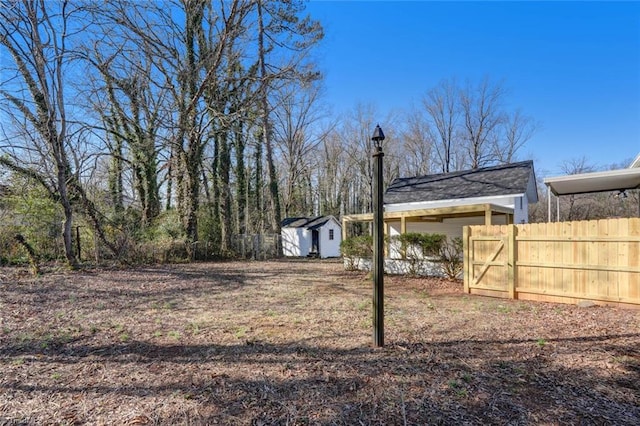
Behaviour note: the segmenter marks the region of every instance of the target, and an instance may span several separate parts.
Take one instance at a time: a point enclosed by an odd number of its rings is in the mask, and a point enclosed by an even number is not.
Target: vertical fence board
[[[544,247],[544,241],[538,240],[534,242],[535,252],[535,258],[537,263],[546,262]],[[543,293],[547,290],[544,278],[545,271],[541,268],[534,268],[536,278],[534,287],[541,289]],[[541,229],[544,224],[536,223],[533,227],[533,236],[538,237],[543,234]]]
[[[629,276],[629,299],[636,300],[640,304],[640,273],[636,273]],[[638,267],[640,256],[640,241],[635,241],[629,243],[628,266],[631,267]],[[629,235],[640,236],[640,218],[634,218],[629,220],[628,227]]]
[[[562,255],[561,259],[563,264],[571,264],[574,254],[574,247],[575,245],[570,238],[572,234],[572,224],[569,222],[560,222],[560,226],[561,230],[559,234],[563,238],[562,247]],[[568,293],[576,293],[576,270],[568,270],[563,268],[560,275],[563,285],[563,290]]]
[[[554,259],[552,242],[548,240],[544,240],[540,242],[540,251],[539,255],[543,263],[552,262]],[[548,268],[538,268],[542,273],[541,279],[545,289],[545,292],[549,292],[553,293],[555,289],[553,287],[553,270]],[[550,232],[552,233],[554,223],[540,223],[538,236],[543,236]]]
[[[607,278],[605,284],[608,296],[620,300],[620,279],[622,274],[618,271],[607,271]],[[620,241],[613,241],[606,244],[607,248],[608,265],[617,269],[620,266],[619,261],[619,255],[621,247]],[[608,235],[617,240],[620,236],[619,230],[620,220],[607,220],[608,231]]]
[[[529,257],[528,262],[534,264],[538,262],[538,242],[534,240],[537,234],[536,229],[537,231],[536,224],[532,224],[529,228],[529,235],[532,239],[528,241],[529,247]],[[537,275],[538,271],[534,268],[530,267],[528,272],[529,276],[529,288],[537,288],[539,281]]]
[[[591,240],[585,244],[589,245],[588,246],[588,255],[586,264],[593,265],[598,264],[598,242]],[[587,294],[597,294],[597,278],[598,272],[593,270],[588,270],[588,275],[586,291]],[[588,221],[587,237],[597,237],[598,230],[598,226],[597,221]]]
[[[630,294],[629,290],[630,274],[624,273],[617,273],[618,289],[618,296],[620,300],[629,299]],[[620,267],[625,267],[628,265],[629,247],[629,241],[622,241],[618,243],[617,264]],[[618,236],[623,237],[629,235],[629,221],[628,217],[623,219],[619,219],[618,224]]]
[[[522,287],[526,288],[531,287],[529,266],[519,266],[517,262],[521,261],[526,262],[530,261],[530,242],[525,239],[530,236],[530,226],[518,225],[518,236],[524,238],[521,240],[517,240],[518,245],[517,250],[516,268],[518,269],[517,274],[518,280],[515,287]]]
[[[507,276],[507,286],[509,298],[514,299],[518,297],[515,290],[516,286],[516,267],[517,247],[516,242],[517,228],[512,224],[508,226],[508,233],[507,248],[508,252],[507,267],[508,271]]]
[[[573,264],[586,264],[587,256],[587,248],[586,244],[580,244],[580,242],[574,239],[587,234],[587,225],[585,221],[578,222],[573,222],[575,225],[572,230],[573,245]],[[583,270],[577,270],[576,277],[576,281],[574,284],[574,291],[579,294],[586,294],[587,282],[587,273]]]
[[[606,271],[599,270],[597,274],[597,291],[596,295],[601,296],[608,296],[608,290],[607,285],[609,277]],[[609,258],[608,243],[601,241],[598,244],[598,260],[596,265],[609,265]],[[598,220],[598,230],[596,236],[605,238],[609,236],[608,229],[608,222],[605,220]]]
[[[470,277],[469,277],[471,249],[470,247],[469,240],[472,233],[470,226],[463,226],[463,267],[464,289],[464,293],[469,293],[469,289]]]
[[[556,235],[556,224],[560,222],[552,222],[550,223],[545,223],[542,231],[542,235],[548,235],[552,237],[551,240],[545,241],[544,258],[545,262],[558,262],[557,254],[557,243],[554,238]],[[556,274],[557,270],[554,268],[544,268],[545,274],[545,284],[549,292],[554,293],[561,292],[562,290],[561,282],[556,280]]]

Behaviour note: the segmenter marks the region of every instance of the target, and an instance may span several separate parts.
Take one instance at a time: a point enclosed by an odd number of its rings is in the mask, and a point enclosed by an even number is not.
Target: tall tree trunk
[[[201,154],[202,149],[200,139],[198,135],[197,114],[196,104],[201,95],[198,85],[199,66],[196,56],[196,48],[198,35],[201,31],[204,5],[200,2],[185,2],[186,27],[185,32],[186,58],[184,84],[184,91],[189,102],[181,112],[183,129],[185,130],[187,142],[182,158],[186,172],[183,180],[185,201],[184,222],[185,230],[188,243],[194,243],[198,241],[197,213],[199,205],[199,186]],[[191,256],[191,244],[187,244],[188,250]]]
[[[212,225],[212,231],[214,239],[214,246],[219,253],[221,250],[221,240],[220,201],[221,197],[220,192],[220,187],[218,184],[219,177],[220,147],[219,136],[213,136],[214,146],[214,152],[212,166],[212,188],[213,192],[212,197],[212,208],[211,217],[213,222]]]
[[[226,133],[218,134],[219,154],[218,169],[219,167],[218,180],[219,191],[220,197],[219,201],[220,207],[221,243],[221,249],[223,253],[227,253],[231,250],[232,220],[231,192],[230,183],[231,156],[228,138],[228,134]]]
[[[265,147],[266,153],[267,170],[269,182],[269,198],[271,210],[270,221],[270,232],[280,234],[281,212],[277,173],[274,161],[269,118],[268,89],[268,77],[266,69],[266,55],[264,43],[265,30],[262,9],[262,0],[258,0],[257,3],[259,34],[258,35],[258,44],[260,69],[261,89],[260,98],[261,108],[261,122],[263,142]]]
[[[25,130],[32,134],[32,140],[35,145],[30,151],[43,155],[39,160],[29,165],[29,158],[2,158],[2,163],[15,171],[41,183],[53,199],[59,203],[65,213],[62,232],[65,254],[69,266],[75,267],[77,263],[72,243],[73,209],[68,183],[72,179],[71,164],[68,158],[66,105],[64,97],[65,89],[64,73],[69,54],[67,47],[67,28],[69,17],[68,3],[26,2],[13,3],[10,7],[0,7],[0,19],[3,23],[0,35],[0,45],[5,47],[13,58],[17,80],[15,84],[22,84],[20,93],[25,95],[20,98],[0,87],[0,95],[13,107],[5,110],[14,111],[14,122],[25,123]],[[52,164],[53,173],[47,176],[42,174],[43,164]]]
[[[173,174],[174,172],[174,165],[176,160],[175,157],[175,151],[172,143],[171,146],[167,169],[166,182],[166,197],[165,210],[169,211],[172,207],[173,184],[174,178]]]
[[[255,226],[254,230],[256,233],[260,233],[264,232],[265,225],[264,224],[264,213],[263,190],[263,167],[262,136],[260,131],[257,138],[255,150],[255,155],[254,159],[255,163],[255,175],[254,196],[255,222]]]
[[[65,255],[69,265],[74,268],[77,266],[77,262],[72,242],[73,230],[73,211],[68,192],[66,167],[59,165],[65,160],[61,159],[56,162],[58,170],[58,190],[60,197],[60,202],[63,208],[64,216],[62,235],[64,243]]]
[[[111,162],[108,173],[108,185],[111,202],[113,206],[113,211],[117,217],[124,211],[123,196],[123,146],[121,138],[116,137],[114,141],[115,145],[111,154]]]
[[[192,151],[188,153],[185,160],[186,166],[186,177],[183,181],[186,191],[185,203],[186,211],[186,224],[185,229],[188,243],[196,243],[198,240],[198,227],[197,214],[199,206],[200,184],[200,163],[201,157],[196,146],[199,142],[193,140],[196,136],[192,135],[190,145]]]
[[[247,231],[246,210],[247,204],[247,186],[244,157],[245,153],[245,145],[242,120],[248,118],[245,116],[237,122],[234,131],[234,141],[236,162],[235,166],[236,182],[237,223],[237,227],[236,232],[239,234],[245,234]]]

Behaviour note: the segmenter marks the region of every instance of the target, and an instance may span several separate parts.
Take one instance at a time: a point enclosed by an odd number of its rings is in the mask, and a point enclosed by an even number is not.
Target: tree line
[[[398,177],[444,172],[512,162],[538,125],[520,110],[509,110],[504,83],[485,78],[478,82],[445,79],[424,93],[420,103],[403,112],[380,117],[374,105],[359,104],[337,118],[323,102],[323,78],[312,54],[323,38],[323,25],[305,12],[302,1],[268,0],[183,0],[148,2],[125,0],[94,2],[78,0],[9,0],[0,6],[0,172],[5,194],[46,198],[61,226],[65,258],[71,267],[77,264],[73,229],[81,221],[114,257],[122,257],[123,240],[147,241],[170,238],[191,243],[207,239],[219,255],[233,255],[232,236],[242,234],[278,233],[283,217],[325,214],[341,215],[371,211],[371,133],[378,122],[385,129],[385,181]]]

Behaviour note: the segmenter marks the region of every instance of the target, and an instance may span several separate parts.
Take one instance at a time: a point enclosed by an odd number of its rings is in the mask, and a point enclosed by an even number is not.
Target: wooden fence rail
[[[591,221],[544,223],[516,225],[468,226],[464,228],[464,279],[465,291],[469,293],[500,297],[568,303],[576,303],[582,300],[590,300],[600,304],[613,304],[640,308],[640,217]]]

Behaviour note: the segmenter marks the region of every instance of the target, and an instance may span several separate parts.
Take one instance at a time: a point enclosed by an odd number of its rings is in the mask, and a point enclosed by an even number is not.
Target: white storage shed
[[[342,233],[340,224],[334,216],[329,215],[312,218],[300,217],[287,218],[283,220],[281,230],[283,254],[289,257],[318,257],[323,258],[336,257],[340,257],[340,246]]]

